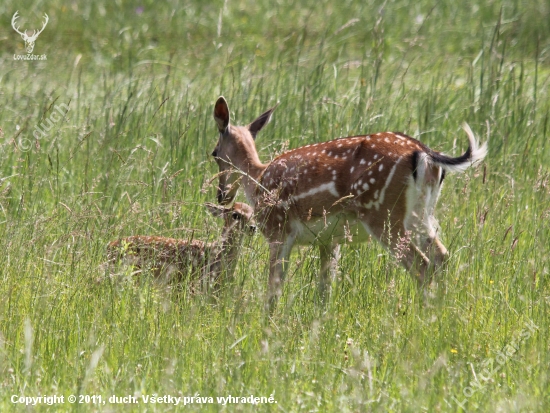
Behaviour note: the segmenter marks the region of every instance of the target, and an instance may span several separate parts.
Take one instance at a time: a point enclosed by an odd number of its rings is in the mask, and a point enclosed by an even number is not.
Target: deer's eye
[[[241,219],[241,215],[235,212],[232,214],[232,218],[235,220],[239,220]]]

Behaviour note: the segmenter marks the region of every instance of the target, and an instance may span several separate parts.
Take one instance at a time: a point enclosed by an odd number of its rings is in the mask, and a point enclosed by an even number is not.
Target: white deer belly
[[[358,243],[366,241],[369,235],[355,215],[350,215],[342,213],[328,215],[325,217],[313,217],[308,220],[294,220],[289,223],[292,235],[295,236],[296,244],[309,244],[315,242],[319,242],[328,244],[333,243]]]

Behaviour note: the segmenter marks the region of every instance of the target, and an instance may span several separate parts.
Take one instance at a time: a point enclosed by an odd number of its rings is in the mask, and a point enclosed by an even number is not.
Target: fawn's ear
[[[205,205],[209,211],[213,216],[218,217],[222,216],[225,211],[225,209],[223,206],[211,203],[205,203]]]
[[[278,104],[273,107],[262,114],[260,116],[247,126],[250,132],[254,139],[256,139],[256,137],[257,133],[270,121],[273,111],[277,108]]]
[[[228,105],[224,97],[220,96],[216,102],[214,109],[214,118],[217,124],[220,133],[225,133],[229,125],[230,118]]]

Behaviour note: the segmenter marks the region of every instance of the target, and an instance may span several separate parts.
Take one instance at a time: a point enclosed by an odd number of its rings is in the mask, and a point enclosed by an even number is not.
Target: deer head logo
[[[44,30],[49,20],[48,16],[45,12],[44,17],[44,22],[42,28],[39,30],[33,30],[33,34],[30,36],[27,35],[27,30],[21,32],[18,25],[16,28],[16,21],[18,17],[18,11],[16,11],[12,18],[12,26],[15,31],[20,34],[25,43],[25,48],[28,54],[32,53],[34,48],[35,42],[40,33]]]

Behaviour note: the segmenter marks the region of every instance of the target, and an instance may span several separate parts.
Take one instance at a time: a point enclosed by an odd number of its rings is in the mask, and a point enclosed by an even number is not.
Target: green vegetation
[[[550,411],[550,144],[550,7],[547,1],[338,1],[123,1],[4,0],[0,5],[0,179],[0,411],[27,411],[23,405],[11,403],[11,396],[65,395],[65,405],[38,405],[32,411],[257,411],[382,412],[458,411],[545,412]],[[392,130],[411,134],[435,149],[458,155],[468,144],[460,123],[467,121],[481,140],[490,139],[489,157],[480,168],[447,178],[437,213],[451,258],[435,299],[426,303],[410,277],[376,242],[344,247],[339,272],[327,309],[316,306],[315,274],[319,266],[315,248],[295,250],[283,299],[271,320],[266,320],[263,307],[268,271],[266,243],[259,234],[246,242],[234,279],[216,304],[201,296],[174,298],[152,286],[145,274],[141,283],[108,277],[103,266],[106,244],[120,235],[143,234],[214,239],[221,228],[201,204],[215,200],[215,186],[207,184],[218,169],[210,154],[218,138],[211,111],[221,93],[229,100],[235,124],[244,124],[277,102],[281,104],[256,143],[264,162],[287,148],[347,135]],[[273,396],[278,404],[190,404],[185,407],[147,404],[68,404],[68,395],[167,396]],[[22,28],[39,28],[44,11],[51,21],[37,39],[34,54],[47,54],[47,61],[14,61],[14,54],[24,54],[24,43],[8,24],[18,9]],[[35,126],[52,121],[52,130],[34,139]]]

